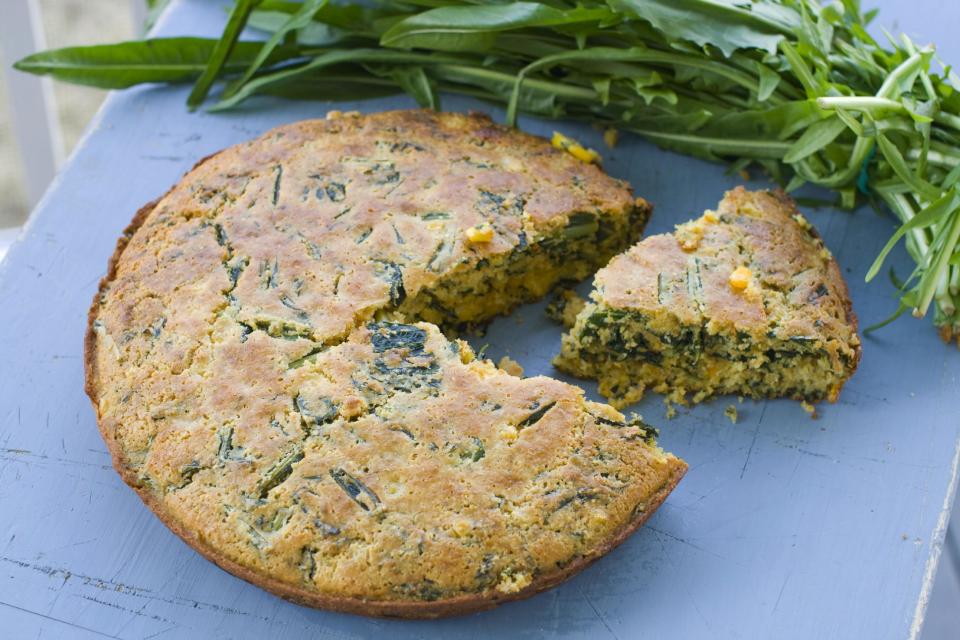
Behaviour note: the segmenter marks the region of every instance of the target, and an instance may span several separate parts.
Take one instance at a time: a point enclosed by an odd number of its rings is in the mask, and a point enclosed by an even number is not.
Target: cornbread
[[[654,429],[607,406],[586,401],[580,389],[543,377],[521,378],[476,357],[467,344],[440,333],[482,321],[543,294],[560,279],[583,277],[626,246],[642,227],[650,210],[620,182],[539,138],[494,125],[484,116],[408,111],[363,116],[346,114],[285,126],[204,160],[162,198],[142,209],[120,241],[91,309],[86,344],[87,389],[117,470],[160,518],[189,544],[228,571],[298,603],[369,615],[433,617],[479,610],[553,586],[621,542],[650,516],[683,474],[687,465],[654,445]]]
[[[846,285],[837,264],[817,234],[788,197],[780,192],[748,192],[741,187],[728,192],[715,211],[707,211],[698,219],[678,226],[674,233],[648,237],[598,272],[590,301],[579,314],[572,329],[564,335],[556,365],[569,373],[598,380],[600,392],[618,407],[639,400],[647,387],[665,394],[674,402],[699,401],[716,394],[730,393],[754,397],[787,397],[810,402],[835,401],[844,382],[852,375],[860,358],[860,340]]]
[[[553,298],[544,310],[547,316],[568,329],[574,325],[577,317],[586,304],[586,300],[582,299],[573,289],[561,289],[554,294]]]

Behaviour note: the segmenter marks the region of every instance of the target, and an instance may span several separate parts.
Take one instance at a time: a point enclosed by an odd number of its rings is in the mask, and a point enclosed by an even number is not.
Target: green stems
[[[901,238],[916,267],[900,288],[900,308],[921,316],[935,306],[934,320],[946,336],[960,336],[960,259],[956,258],[960,235],[960,85],[960,79],[946,68],[935,74],[933,48],[916,47],[906,36],[883,47],[870,37],[856,1],[821,6],[818,0],[771,0],[750,4],[688,0],[665,11],[660,4],[617,0],[466,2],[459,0],[383,1],[374,10],[348,0],[288,2],[237,0],[220,39],[177,38],[66,49],[36,54],[15,64],[21,70],[103,88],[122,88],[150,82],[197,82],[188,104],[197,107],[219,80],[229,83],[211,110],[226,110],[259,93],[326,100],[366,98],[395,90],[410,93],[422,106],[437,107],[437,91],[453,92],[503,104],[511,125],[522,112],[548,117],[581,119],[634,132],[665,148],[743,168],[754,161],[791,189],[808,182],[835,190],[844,207],[878,195],[902,223],[868,272],[871,280]],[[265,43],[237,41],[247,20],[268,32]]]
[[[899,102],[890,99],[879,97],[852,97],[843,96],[839,97],[825,97],[817,98],[817,103],[820,108],[825,109],[836,109],[840,108],[849,110],[869,113],[874,114],[878,111],[906,112],[904,106]]]

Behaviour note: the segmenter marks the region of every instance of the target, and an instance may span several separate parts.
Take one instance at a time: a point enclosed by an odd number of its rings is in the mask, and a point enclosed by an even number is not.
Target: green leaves
[[[431,54],[411,53],[378,49],[332,49],[319,54],[306,63],[301,65],[288,67],[253,79],[241,87],[232,95],[221,100],[209,110],[220,111],[234,106],[248,97],[257,93],[267,92],[275,85],[288,83],[305,74],[315,75],[323,69],[345,64],[381,63],[398,65],[419,64],[438,64],[444,62],[456,61],[458,59]]]
[[[211,86],[220,72],[234,47],[254,7],[258,4],[260,0],[237,0],[221,37],[212,51],[207,65],[195,84],[187,99],[188,108],[192,110],[201,104],[206,97]]]
[[[58,80],[106,89],[121,89],[145,83],[175,83],[189,81],[198,77],[206,67],[216,45],[216,40],[200,38],[159,38],[145,41],[131,41],[114,44],[67,48],[36,53],[16,62],[14,66],[19,70],[41,75],[49,75]],[[231,59],[223,66],[225,72],[236,72],[249,65],[263,47],[258,41],[236,44]],[[290,48],[280,47],[267,58],[271,65],[294,54]]]
[[[737,49],[754,48],[773,53],[784,37],[794,32],[800,23],[799,16],[787,3],[771,2],[745,2],[738,0],[608,0],[608,4],[618,12],[648,21],[671,39],[688,40],[702,46],[713,46],[729,57]]]
[[[370,8],[356,0],[236,0],[220,39],[177,38],[64,49],[34,55],[17,62],[17,69],[98,87],[118,89],[149,82],[196,82],[188,105],[200,105],[218,79],[230,82],[212,111],[232,108],[258,93],[298,99],[349,100],[405,92],[426,108],[439,108],[439,94],[449,91],[505,105],[509,124],[521,113],[579,119],[635,133],[663,147],[740,168],[755,163],[791,190],[807,183],[834,190],[842,206],[852,208],[862,200],[883,201],[902,223],[867,275],[872,280],[900,239],[917,267],[899,288],[901,308],[922,314],[935,305],[934,321],[949,334],[960,335],[960,93],[950,70],[932,71],[934,49],[918,47],[905,37],[882,46],[869,35],[857,0],[821,5],[818,0],[598,0],[562,1],[384,0]],[[244,24],[266,32],[265,43],[239,42]]]
[[[227,90],[224,95],[228,97],[234,93],[245,83],[251,79],[267,60],[270,55],[290,32],[307,27],[311,24],[314,14],[327,3],[327,0],[306,0],[297,12],[288,19],[277,29],[263,46],[257,56],[251,63],[242,76],[235,81]]]

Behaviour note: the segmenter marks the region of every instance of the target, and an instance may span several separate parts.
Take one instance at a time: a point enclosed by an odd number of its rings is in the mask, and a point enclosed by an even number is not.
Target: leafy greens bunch
[[[215,80],[226,81],[211,111],[226,110],[259,93],[303,99],[358,99],[405,91],[425,107],[438,108],[442,91],[463,94],[506,105],[510,125],[520,111],[550,118],[577,118],[638,134],[663,147],[741,168],[758,163],[791,191],[809,182],[835,191],[845,208],[863,201],[886,204],[902,223],[866,275],[874,279],[889,252],[902,238],[917,267],[898,285],[901,301],[893,318],[908,310],[919,318],[931,311],[944,339],[960,338],[960,81],[946,68],[934,73],[934,49],[917,46],[906,37],[881,45],[866,30],[875,12],[862,13],[858,0],[821,5],[818,0],[551,0],[517,2],[473,0],[381,0],[375,4],[328,0],[280,1],[236,0],[220,39],[165,38],[41,52],[15,63],[18,69],[71,82],[113,89],[154,82],[195,82],[187,104],[193,109],[204,103]],[[271,34],[264,43],[238,40],[247,25]]]

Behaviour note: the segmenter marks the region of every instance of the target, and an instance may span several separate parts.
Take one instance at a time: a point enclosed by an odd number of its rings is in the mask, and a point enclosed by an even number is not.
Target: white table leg
[[[37,203],[52,180],[63,157],[63,148],[59,125],[56,116],[51,81],[14,70],[11,65],[18,59],[45,48],[37,0],[4,0],[0,25],[0,44],[5,62],[3,70],[8,88],[13,133],[18,145],[25,175],[27,196],[31,207]]]

